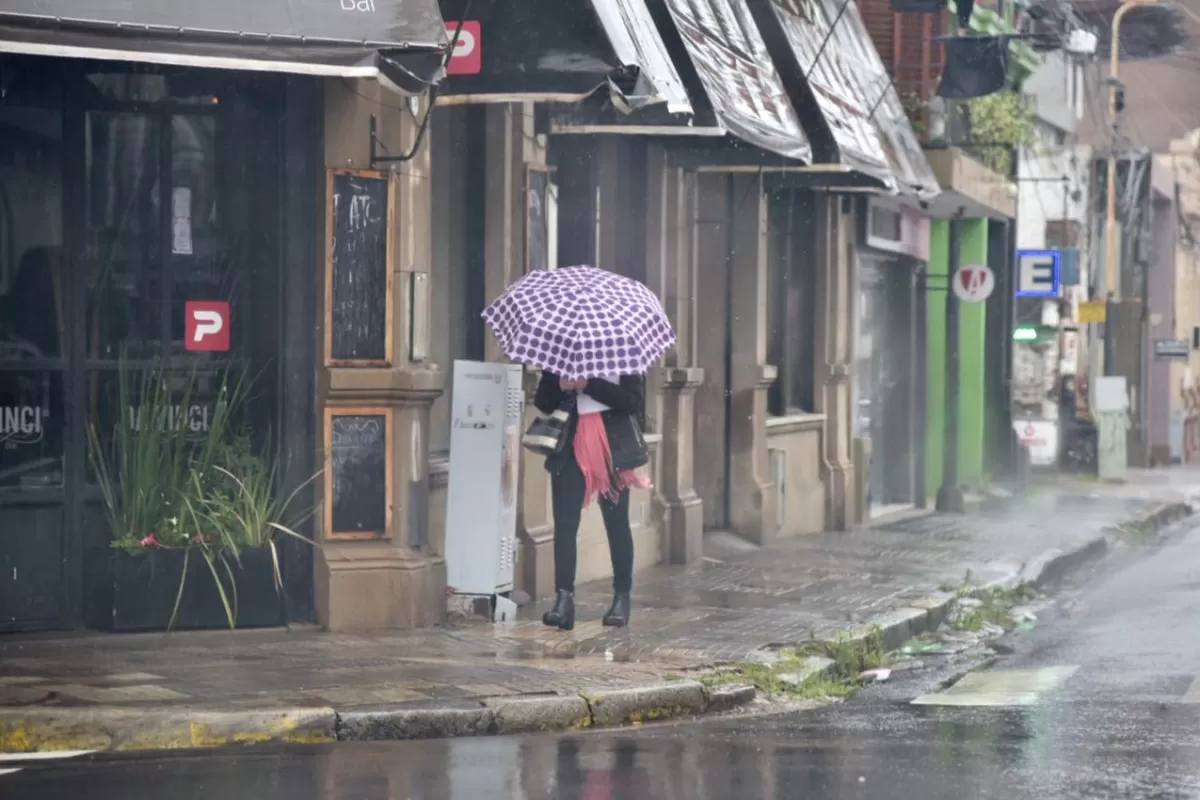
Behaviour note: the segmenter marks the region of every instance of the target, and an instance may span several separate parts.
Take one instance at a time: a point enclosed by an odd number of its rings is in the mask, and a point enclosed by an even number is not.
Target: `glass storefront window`
[[[56,110],[28,108],[0,108],[0,360],[53,359],[62,356],[65,325],[62,252],[63,236],[62,213],[62,114]]]
[[[94,113],[87,115],[85,182],[86,223],[85,256],[89,270],[88,283],[87,357],[112,359],[124,354],[132,358],[151,358],[160,355],[164,279],[160,235],[160,128],[155,117],[130,113]]]
[[[239,213],[228,207],[245,199],[243,192],[228,192],[218,199],[219,187],[242,186],[242,182],[228,179],[240,164],[237,158],[219,158],[216,149],[217,126],[215,118],[200,116],[173,116],[171,120],[171,161],[170,238],[170,339],[172,352],[177,355],[185,352],[185,308],[187,302],[197,300],[236,300],[239,274],[245,280],[246,263],[239,250],[245,242],[238,225],[246,219],[246,208]],[[230,341],[238,341],[241,337],[233,336]]]
[[[55,371],[14,371],[0,370],[0,488],[38,488],[59,487],[63,486],[63,465],[65,438],[64,398],[62,373]]]

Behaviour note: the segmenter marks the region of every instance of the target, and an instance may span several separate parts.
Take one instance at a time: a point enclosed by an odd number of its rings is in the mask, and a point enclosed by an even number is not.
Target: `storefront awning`
[[[478,27],[478,59],[469,70],[451,68],[451,78],[439,88],[439,103],[520,101],[578,103],[602,91],[622,114],[650,107],[660,107],[670,114],[688,117],[693,113],[688,96],[643,0],[499,0],[467,6],[465,0],[441,0],[441,12],[450,24],[466,12]]]
[[[936,176],[930,166],[893,83],[881,58],[871,39],[856,3],[852,0],[848,5],[839,24],[835,28],[828,47],[836,47],[849,66],[851,74],[859,77],[869,103],[867,112],[879,135],[899,192],[926,201],[937,196],[940,190]],[[841,3],[834,0],[821,0],[827,15],[836,15]]]
[[[6,0],[0,14],[0,52],[185,66],[380,79],[416,93],[441,79],[442,57],[449,39],[435,0],[139,0]]]
[[[717,124],[730,134],[763,150],[806,163],[812,161],[812,149],[775,64],[744,0],[660,0],[666,7],[707,97]]]
[[[812,134],[817,160],[842,165],[876,179],[884,188],[895,189],[895,183],[891,167],[871,115],[871,109],[880,95],[868,96],[866,76],[857,74],[840,41],[835,38],[854,9],[852,0],[748,0],[772,56],[780,66],[783,79]]]

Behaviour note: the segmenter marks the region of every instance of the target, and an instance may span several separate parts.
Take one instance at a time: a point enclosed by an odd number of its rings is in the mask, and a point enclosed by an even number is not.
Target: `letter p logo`
[[[230,348],[230,335],[229,326],[230,306],[228,302],[206,301],[190,301],[185,304],[185,347],[187,351],[202,352],[227,352]]]

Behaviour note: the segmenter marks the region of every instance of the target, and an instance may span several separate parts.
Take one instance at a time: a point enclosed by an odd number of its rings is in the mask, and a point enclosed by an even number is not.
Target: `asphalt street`
[[[267,750],[246,749],[139,757],[87,755],[36,761],[0,760],[0,797],[9,800],[44,798],[258,800],[380,800],[396,798],[578,798],[585,800],[640,798],[1002,798],[1200,798],[1200,537],[1200,531],[1179,531],[1147,556],[1099,574],[1082,590],[1065,592],[1062,606],[1014,641],[1015,652],[946,689],[939,680],[954,668],[931,656],[925,668],[904,673],[848,703],[814,711],[656,726],[612,732]]]

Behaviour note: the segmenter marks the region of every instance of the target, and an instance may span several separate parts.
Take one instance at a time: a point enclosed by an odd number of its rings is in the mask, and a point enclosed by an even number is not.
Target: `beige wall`
[[[820,414],[798,414],[785,417],[772,417],[767,420],[767,441],[774,481],[780,489],[776,520],[781,519],[778,536],[784,538],[798,534],[819,533],[825,529],[825,488],[821,473],[824,428],[827,420]]]
[[[413,272],[428,272],[430,262],[429,153],[427,146],[397,171],[397,198],[393,285],[396,321],[391,367],[329,368],[317,364],[317,406],[384,406],[393,410],[394,485],[392,538],[385,541],[330,541],[323,532],[314,567],[316,607],[319,622],[329,629],[402,628],[435,624],[442,616],[445,573],[440,553],[426,542],[428,474],[429,409],[442,387],[442,373],[409,361],[409,323],[413,311],[409,288]],[[372,81],[329,80],[325,81],[325,163],[327,167],[369,169],[369,116],[377,114],[380,140],[392,154],[411,150],[417,129],[412,116],[401,110],[398,100]],[[314,266],[314,278],[319,284],[320,308],[324,308],[324,229],[320,228],[322,263]],[[319,314],[317,353],[323,353],[324,319]],[[325,424],[323,410],[317,428]]]
[[[481,247],[484,296],[491,300],[525,272],[523,196],[526,163],[546,164],[556,147],[587,158],[595,198],[558,232],[573,245],[585,242],[592,263],[643,279],[659,295],[681,341],[648,376],[647,408],[655,490],[636,492],[631,507],[637,569],[665,561],[687,564],[701,557],[703,527],[727,527],[764,546],[783,536],[847,525],[851,490],[849,379],[853,217],[834,199],[822,206],[818,240],[818,308],[815,413],[767,420],[767,392],[777,372],[767,361],[768,215],[762,176],[709,174],[682,167],[661,146],[633,137],[571,137],[549,141],[536,134],[530,104],[496,104],[484,108],[486,146],[483,185],[475,185],[461,170],[465,107],[436,111],[424,149],[397,170],[400,199],[397,221],[395,368],[319,370],[319,404],[380,404],[396,409],[396,535],[388,542],[325,542],[315,570],[319,620],[329,628],[408,627],[434,623],[444,615],[446,488],[450,396],[442,393],[453,357],[464,352],[468,196],[483,191],[486,209]],[[326,93],[326,166],[367,168],[369,114],[378,114],[382,142],[392,154],[409,150],[416,130],[412,118],[370,82],[329,81]],[[537,458],[524,456],[517,526],[519,545],[517,587],[538,598],[553,591],[552,529],[548,477]],[[429,272],[431,353],[424,364],[408,361],[409,274],[417,269]],[[602,580],[612,575],[599,512],[590,509],[580,531],[579,581]],[[725,473],[725,389],[730,391],[732,444]],[[779,451],[785,481],[781,494],[773,481],[770,450]],[[731,515],[724,520],[723,482],[732,483]],[[483,344],[490,360],[502,358],[489,334]],[[725,386],[727,334],[732,357],[729,385]],[[527,401],[538,376],[527,372]],[[422,442],[422,453],[409,453],[411,442]],[[784,497],[780,526],[775,504]],[[734,325],[725,330],[726,308]]]
[[[525,272],[524,189],[526,163],[545,165],[550,155],[546,148],[561,147],[564,153],[585,154],[594,168],[589,177],[597,202],[581,217],[577,206],[563,235],[577,234],[580,225],[593,247],[583,260],[643,279],[658,293],[674,323],[686,330],[693,294],[689,272],[676,268],[686,247],[676,222],[685,180],[680,170],[668,167],[663,151],[623,137],[575,137],[548,142],[534,132],[532,105],[498,104],[486,108],[486,177],[483,186],[470,186],[461,173],[463,107],[437,113],[434,119],[432,154],[435,211],[457,219],[435,220],[432,246],[435,353],[447,373],[462,342],[436,340],[458,336],[465,285],[453,272],[465,264],[466,192],[483,191],[486,197],[484,267],[485,297],[491,300]],[[699,557],[699,501],[690,490],[690,436],[681,436],[680,408],[686,417],[698,372],[687,368],[686,345],[664,360],[685,366],[655,371],[648,379],[648,411],[655,491],[636,491],[630,503],[637,569],[653,565],[668,557],[686,560]],[[540,458],[522,452],[522,497],[518,513],[517,588],[539,598],[553,593],[552,527],[549,480]],[[578,582],[611,577],[606,537],[597,507],[586,511],[579,535]],[[439,552],[445,537],[448,461],[439,453],[434,460],[430,506],[430,543]],[[449,430],[449,394],[440,398],[434,406],[435,430]],[[527,371],[527,422],[533,419],[532,395],[538,375]],[[489,334],[483,345],[490,361],[503,358]],[[636,199],[650,212],[631,216],[629,209]]]
[[[1175,259],[1175,302],[1173,328],[1175,337],[1191,341],[1193,326],[1200,325],[1200,244],[1192,244],[1187,241],[1185,226],[1181,225],[1180,235],[1177,241]],[[1170,157],[1179,192],[1179,212],[1187,227],[1200,235],[1200,130],[1171,143]],[[1173,362],[1171,366],[1170,393],[1171,409],[1181,409],[1185,406],[1181,391],[1190,372],[1195,387],[1195,376],[1200,376],[1200,351],[1193,350],[1188,364]]]

